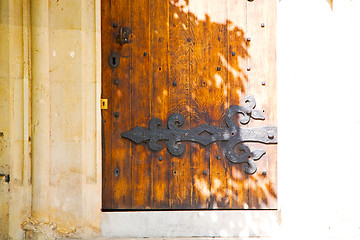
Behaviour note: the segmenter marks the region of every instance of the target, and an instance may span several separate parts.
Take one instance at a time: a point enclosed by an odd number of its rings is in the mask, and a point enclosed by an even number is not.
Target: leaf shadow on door
[[[192,128],[203,124],[211,124],[216,126],[225,127],[224,115],[230,105],[240,105],[241,101],[248,92],[247,61],[251,57],[247,51],[250,46],[250,42],[246,36],[246,8],[238,13],[239,9],[227,5],[230,1],[208,1],[171,0],[170,7],[173,21],[183,21],[187,19],[187,24],[182,24],[181,35],[175,37],[182,38],[181,44],[189,44],[188,54],[189,58],[189,90],[190,100],[181,99],[181,103],[175,103],[173,110],[183,113]],[[263,209],[273,205],[268,202],[277,199],[276,187],[272,179],[267,176],[265,172],[258,172],[250,176],[245,173],[242,165],[230,163],[225,157],[218,158],[223,155],[223,143],[216,143],[205,147],[198,144],[188,143],[191,147],[190,154],[191,162],[190,166],[192,179],[191,193],[191,206],[197,206],[201,208],[222,209]],[[169,22],[175,26],[181,25],[177,22]]]
[[[150,119],[157,118],[162,121],[162,128],[166,128],[167,117],[175,113],[184,115],[183,129],[191,129],[204,124],[225,128],[225,114],[231,105],[241,105],[244,98],[249,92],[249,84],[247,65],[250,55],[248,51],[250,44],[246,37],[246,1],[200,0],[187,1],[173,0],[167,2],[159,1],[149,1],[145,4],[131,1],[131,11],[133,18],[131,28],[133,34],[132,43],[120,48],[120,53],[127,47],[132,56],[120,60],[129,62],[129,74],[121,74],[114,92],[124,112],[129,112],[128,125],[123,122],[125,118],[119,115],[113,128],[118,132],[124,132],[139,126],[147,128]],[[276,191],[271,179],[259,172],[250,176],[245,173],[242,164],[232,164],[224,155],[224,147],[221,142],[203,146],[197,143],[185,142],[186,150],[179,156],[171,155],[166,149],[164,141],[158,143],[163,147],[158,151],[151,151],[145,142],[139,144],[129,143],[122,138],[119,142],[128,144],[123,146],[112,144],[117,153],[112,156],[113,166],[120,169],[114,179],[114,200],[111,206],[115,209],[242,209],[270,208],[269,202],[276,197]]]

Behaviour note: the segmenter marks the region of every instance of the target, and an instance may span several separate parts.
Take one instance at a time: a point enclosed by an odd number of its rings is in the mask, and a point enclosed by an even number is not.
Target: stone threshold
[[[185,240],[186,239],[208,239],[212,238],[240,239],[265,237],[267,239],[275,234],[279,226],[279,211],[275,210],[208,210],[203,211],[170,211],[108,212],[103,212],[101,216],[101,233],[103,237],[122,238],[140,238],[165,239],[173,238]]]

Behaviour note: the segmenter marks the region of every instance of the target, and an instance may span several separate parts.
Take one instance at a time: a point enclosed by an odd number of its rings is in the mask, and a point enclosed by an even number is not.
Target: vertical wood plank
[[[112,133],[111,140],[112,150],[111,165],[112,167],[107,174],[111,174],[113,178],[111,191],[113,191],[113,198],[112,209],[123,209],[130,208],[132,203],[131,198],[131,172],[132,163],[131,160],[130,142],[120,138],[121,133],[131,127],[131,122],[129,105],[131,105],[131,85],[130,70],[131,46],[128,44],[122,46],[116,41],[116,37],[119,32],[120,27],[130,27],[130,0],[123,0],[120,2],[111,2],[111,16],[112,22],[108,25],[111,27],[109,39],[110,37],[112,40],[112,51],[120,54],[118,67],[113,68],[111,77],[108,88],[112,89],[111,111],[112,125]]]
[[[248,80],[247,79],[247,60],[249,56],[247,49],[247,45],[245,33],[246,33],[247,15],[246,9],[247,5],[247,1],[231,1],[228,6],[229,26],[228,25],[229,33],[229,49],[228,56],[229,54],[228,67],[228,78],[229,96],[228,98],[229,106],[234,105],[243,105],[242,101],[247,93]],[[238,209],[247,208],[248,204],[248,191],[247,187],[248,177],[244,170],[243,165],[230,163],[229,166],[230,175],[229,184],[229,190],[232,200],[231,208]]]
[[[151,60],[151,72],[150,70],[152,84],[151,101],[151,118],[157,118],[161,120],[163,124],[161,127],[165,128],[168,115],[169,115],[169,33],[169,3],[161,0],[153,0],[150,5],[150,55],[148,56]],[[152,170],[151,175],[152,179],[151,208],[156,209],[167,209],[170,207],[169,190],[169,173],[171,170],[170,157],[165,146],[161,151],[151,153],[152,163]]]
[[[270,1],[260,0],[255,2],[248,2],[247,11],[248,12],[247,25],[248,30],[246,35],[251,39],[248,43],[248,51],[250,56],[248,62],[250,69],[248,72],[249,90],[248,88],[249,93],[255,97],[257,108],[262,111],[265,118],[265,122],[261,121],[252,121],[249,123],[249,127],[253,127],[269,125],[274,125],[270,118],[269,113],[273,111],[271,102],[268,101],[268,88],[267,81],[269,84],[268,73],[267,75],[268,68],[275,64],[275,61],[268,61],[268,43],[273,40],[268,38],[265,28],[261,24],[266,22],[266,15],[269,10],[271,12],[275,10],[265,8]],[[249,177],[249,208],[254,209],[260,209],[269,208],[273,199],[268,188],[269,178],[267,175],[269,171],[269,161],[271,161],[272,155],[271,146],[255,144],[248,144],[251,150],[258,148],[262,148],[268,152],[261,159],[257,161],[257,172]],[[268,29],[271,31],[276,31],[273,29]],[[275,98],[277,96],[271,96]]]
[[[174,1],[170,1],[169,8],[169,33],[170,43],[169,47],[170,51],[170,113],[179,113],[183,115],[185,119],[185,122],[182,128],[189,128],[190,124],[189,90],[189,41],[188,7],[187,4],[181,5],[181,2]],[[170,158],[171,162],[171,170],[169,179],[170,189],[170,203],[172,209],[177,209],[190,208],[190,196],[192,185],[190,169],[189,152],[189,147],[186,145],[186,149],[182,156]]]
[[[267,42],[267,56],[266,79],[266,101],[268,104],[267,117],[269,125],[277,126],[277,88],[276,59],[276,37],[277,1],[273,0],[271,1],[267,1],[265,5],[265,15],[264,26]],[[277,145],[272,145],[267,148],[268,162],[267,170],[266,175],[267,180],[265,184],[265,187],[268,200],[268,204],[267,207],[271,209],[278,209],[277,198]]]
[[[131,46],[132,46],[131,65],[131,77],[132,81],[131,90],[131,109],[132,127],[140,126],[148,128],[151,113],[150,110],[151,96],[150,92],[152,88],[150,79],[150,62],[149,58],[144,56],[144,52],[149,52],[150,46],[149,1],[137,1],[131,0],[131,28],[133,36]],[[132,166],[132,208],[139,209],[150,208],[151,199],[151,165],[150,150],[146,144],[132,144],[132,152],[131,156]]]
[[[207,12],[207,0],[190,0],[189,3],[190,53],[190,108],[191,114],[190,121],[190,127],[194,128],[208,122],[209,118],[208,112],[203,110],[208,108],[209,93],[208,89],[209,79],[208,73],[209,43],[208,37],[206,37],[211,24],[208,18],[201,20],[195,13]],[[204,147],[197,143],[192,144],[188,144],[190,148],[190,156],[192,184],[191,195],[191,208],[208,208],[210,203],[210,194],[209,151],[210,147],[208,146]]]
[[[209,21],[214,21],[210,25],[208,36],[204,36],[210,39],[208,66],[209,82],[207,87],[209,94],[208,98],[204,99],[206,106],[205,110],[208,115],[207,120],[209,124],[217,126],[225,126],[224,117],[226,111],[228,107],[228,75],[228,34],[227,30],[228,16],[228,1],[224,0],[208,1],[208,12],[210,17]],[[210,208],[228,208],[231,204],[231,198],[228,191],[229,167],[229,162],[224,155],[222,150],[221,143],[216,142],[210,146],[210,192],[211,196],[210,201]]]
[[[102,145],[102,189],[103,187],[102,196],[102,209],[112,209],[112,175],[108,173],[111,171],[111,153],[112,149],[111,144],[112,125],[111,116],[111,111],[102,110]],[[111,33],[111,14],[103,14],[106,12],[110,12],[110,2],[102,0],[102,21],[101,23],[102,31],[102,89],[101,98],[109,99],[109,110],[111,106],[111,88],[109,87],[111,84],[111,70],[106,59],[110,55],[112,42],[110,37]]]
[[[249,85],[248,90],[251,95],[255,97],[257,109],[262,110],[266,107],[264,86],[260,83],[265,80],[265,75],[266,47],[267,45],[263,29],[261,27],[261,23],[264,19],[264,6],[265,2],[262,0],[255,2],[248,2],[247,11],[248,15],[247,22],[247,37],[251,39],[247,44],[250,57],[248,59],[248,66],[250,70],[248,74]],[[257,172],[250,176],[248,185],[249,187],[249,202],[248,204],[250,209],[255,209],[262,208],[268,203],[263,191],[264,179],[261,175],[261,171],[266,171],[267,159],[268,155],[266,153],[261,159],[256,162],[257,166]],[[248,125],[250,127],[255,127],[264,125],[263,121],[252,120]],[[267,150],[267,147],[263,145],[251,144],[250,142],[249,146],[251,151],[258,147]],[[266,114],[264,111],[265,118],[267,118]]]

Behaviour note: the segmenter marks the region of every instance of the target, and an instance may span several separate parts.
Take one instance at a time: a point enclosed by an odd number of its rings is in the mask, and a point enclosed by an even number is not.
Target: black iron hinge
[[[277,128],[274,126],[266,126],[251,128],[246,127],[242,128],[236,122],[234,118],[236,114],[241,114],[239,121],[243,125],[249,124],[250,119],[259,120],[266,120],[260,111],[255,109],[256,104],[255,99],[251,96],[246,96],[243,106],[233,105],[226,111],[225,118],[227,127],[218,127],[207,124],[203,124],[197,127],[190,129],[184,129],[180,128],[184,123],[185,120],[183,115],[179,113],[175,113],[170,115],[167,122],[167,128],[160,128],[162,121],[156,118],[151,119],[149,123],[149,128],[146,128],[138,126],[128,131],[121,133],[121,137],[126,138],[136,143],[147,142],[151,151],[158,151],[163,147],[158,142],[163,141],[167,141],[167,150],[174,156],[179,156],[185,151],[185,147],[182,142],[195,142],[205,146],[218,141],[226,142],[224,153],[227,159],[233,163],[247,163],[245,166],[245,172],[249,174],[254,174],[257,168],[255,162],[261,158],[267,152],[263,149],[256,149],[252,151],[243,143],[250,142],[255,142],[265,144],[277,144]]]

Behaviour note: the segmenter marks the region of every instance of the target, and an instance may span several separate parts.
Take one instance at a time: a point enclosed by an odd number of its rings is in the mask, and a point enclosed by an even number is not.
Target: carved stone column
[[[38,0],[31,0],[31,40],[32,46],[31,50],[32,68],[32,187],[32,216],[43,222],[49,222],[49,169],[50,147],[50,98],[49,93],[50,89],[49,76],[49,5],[48,1]]]

